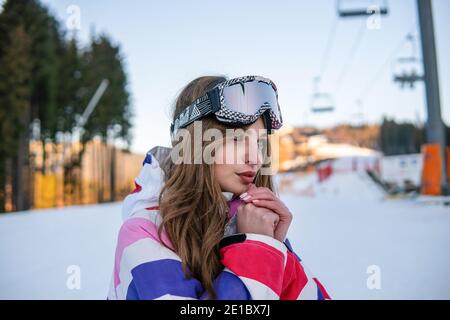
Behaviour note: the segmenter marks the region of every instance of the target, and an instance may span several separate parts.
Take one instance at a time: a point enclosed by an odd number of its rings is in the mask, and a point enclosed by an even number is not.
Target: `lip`
[[[256,177],[256,172],[252,171],[245,171],[237,173],[236,173],[240,178],[242,182],[246,183],[244,184],[249,184],[253,182],[255,175]]]

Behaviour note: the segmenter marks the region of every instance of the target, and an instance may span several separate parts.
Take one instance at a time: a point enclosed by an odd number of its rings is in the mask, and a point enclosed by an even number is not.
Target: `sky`
[[[80,11],[80,27],[77,36],[81,45],[86,45],[92,33],[107,33],[120,45],[124,58],[134,112],[134,122],[132,151],[144,153],[156,145],[170,146],[169,130],[171,109],[178,93],[189,82],[198,76],[209,75],[224,75],[231,78],[253,74],[268,77],[277,84],[283,117],[286,125],[298,126],[311,125],[323,127],[344,123],[367,122],[380,122],[384,115],[403,121],[426,121],[426,111],[424,85],[418,82],[414,90],[401,88],[392,81],[393,72],[402,66],[395,62],[398,57],[405,57],[412,54],[411,46],[404,39],[409,32],[418,35],[416,0],[374,1],[358,1],[365,4],[387,2],[390,14],[381,18],[378,28],[368,28],[367,18],[339,19],[336,12],[336,0],[286,0],[276,1],[260,0],[196,1],[100,0],[42,0],[65,26],[72,14],[70,7],[75,5]],[[450,20],[446,18],[450,12],[450,0],[433,0],[433,8],[438,54],[442,113],[445,122],[450,125],[450,58]],[[319,91],[329,93],[331,98],[328,102],[335,106],[335,112],[318,114],[311,112],[313,87],[313,79],[321,73]],[[417,51],[420,57],[420,45]]]

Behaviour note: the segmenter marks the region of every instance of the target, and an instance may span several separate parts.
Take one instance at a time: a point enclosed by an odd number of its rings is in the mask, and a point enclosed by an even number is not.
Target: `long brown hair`
[[[203,163],[195,164],[192,158],[192,164],[168,164],[165,184],[160,192],[159,205],[162,217],[162,221],[158,231],[161,237],[163,229],[167,234],[172,244],[172,248],[181,258],[183,271],[188,278],[193,277],[199,280],[205,288],[212,299],[217,297],[212,283],[222,270],[224,266],[220,263],[219,242],[223,237],[227,221],[228,207],[227,201],[214,177],[214,165]],[[220,82],[226,81],[226,77],[218,76],[204,76],[191,81],[180,93],[175,103],[172,117],[173,119],[185,108]],[[212,115],[202,119],[202,131],[215,127],[224,133],[227,127],[215,120]],[[271,176],[257,174],[254,185],[267,187],[273,190]],[[192,137],[194,137],[194,125],[192,124],[186,127]],[[210,142],[202,142],[202,148],[206,147]]]

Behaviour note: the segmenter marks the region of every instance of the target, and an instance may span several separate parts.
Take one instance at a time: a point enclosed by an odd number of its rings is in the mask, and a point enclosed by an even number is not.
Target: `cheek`
[[[235,170],[233,165],[219,164],[215,164],[214,167],[215,178],[218,183],[224,192],[225,191],[230,191],[228,192],[234,191],[235,186],[239,182],[237,177],[235,174]]]
[[[243,155],[245,155],[245,147],[230,141],[227,141],[224,145],[219,147],[216,151],[216,163],[226,165],[233,166],[233,165],[241,163]],[[234,168],[230,168],[229,171]]]
[[[230,166],[223,164],[215,164],[214,167],[216,180],[218,181],[220,185],[222,185],[226,183],[226,181],[228,181],[230,176],[232,172],[230,169]]]
[[[216,165],[216,167],[221,165],[225,163],[226,155],[227,154],[226,147],[222,146],[216,146],[215,149],[214,154],[215,154],[214,158],[214,162]]]

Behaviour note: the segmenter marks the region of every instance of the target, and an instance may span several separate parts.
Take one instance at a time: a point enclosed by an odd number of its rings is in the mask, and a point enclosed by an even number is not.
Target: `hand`
[[[275,227],[278,223],[279,219],[279,216],[270,210],[263,207],[258,207],[250,203],[246,204],[243,203],[238,207],[237,212],[237,231],[240,233],[252,233],[266,235],[274,238],[274,233]]]
[[[292,215],[288,208],[284,204],[270,189],[263,187],[257,187],[252,184],[247,192],[247,196],[242,197],[246,203],[251,203],[257,207],[269,209],[275,213],[279,216],[279,220],[274,232],[274,238],[282,242],[285,240],[290,224],[292,221]]]

